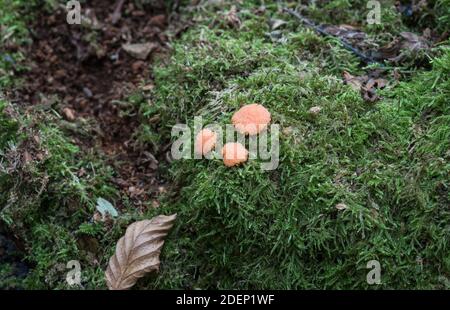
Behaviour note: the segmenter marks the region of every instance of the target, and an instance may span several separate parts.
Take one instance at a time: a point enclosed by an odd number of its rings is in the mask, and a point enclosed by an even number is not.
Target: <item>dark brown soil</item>
[[[82,4],[82,13],[86,21],[81,25],[69,25],[66,20],[66,12],[63,7],[53,12],[43,12],[32,26],[33,43],[27,52],[28,62],[31,70],[23,75],[26,81],[24,89],[20,89],[22,104],[48,104],[49,98],[56,95],[57,99],[54,107],[66,120],[83,127],[81,120],[88,120],[88,124],[95,124],[92,136],[79,135],[72,133],[74,142],[84,150],[100,148],[116,171],[114,181],[123,194],[127,195],[135,205],[142,205],[152,199],[162,188],[163,181],[158,177],[158,154],[151,154],[151,150],[142,149],[132,138],[138,125],[138,114],[135,108],[125,115],[120,107],[120,102],[140,87],[152,85],[152,62],[157,55],[167,54],[168,39],[164,33],[168,25],[169,17],[163,1],[155,1],[139,8],[134,5],[134,1],[125,1],[121,11],[121,18],[114,24],[112,20],[118,1],[96,0]],[[135,59],[124,51],[122,44],[153,43],[156,47],[146,60]]]

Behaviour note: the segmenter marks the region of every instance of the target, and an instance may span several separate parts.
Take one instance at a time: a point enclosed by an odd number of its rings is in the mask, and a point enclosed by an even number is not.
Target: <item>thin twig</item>
[[[125,0],[117,0],[114,12],[113,12],[111,20],[112,24],[114,25],[121,19],[122,13],[122,8],[124,4]]]
[[[284,8],[283,10],[293,16],[300,20],[302,23],[309,27],[313,29],[318,33],[324,36],[329,36],[337,38],[344,47],[352,52],[357,56],[364,62],[367,64],[379,63],[379,62],[361,52],[360,50],[352,46],[349,42],[344,39],[329,33],[320,27],[315,24],[315,23],[299,14],[299,13],[295,11],[290,9]]]

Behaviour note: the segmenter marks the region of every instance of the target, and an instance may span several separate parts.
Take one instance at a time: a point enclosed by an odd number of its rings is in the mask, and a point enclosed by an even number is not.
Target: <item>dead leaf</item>
[[[380,78],[374,79],[372,78],[367,82],[365,87],[369,89],[377,88],[379,89],[384,88],[387,84],[387,80]]]
[[[429,45],[425,38],[423,37],[410,32],[404,32],[400,33],[400,35],[403,39],[402,49],[408,49],[412,51],[417,51],[423,49],[428,49]]]
[[[361,30],[353,26],[344,24],[337,26],[333,25],[327,26],[324,27],[323,30],[332,35],[338,37],[348,40],[364,40],[366,37],[366,33],[365,33]]]
[[[140,60],[133,62],[131,66],[133,72],[136,74],[138,73],[145,68],[146,64],[144,61]]]
[[[336,209],[341,211],[346,209],[348,208],[346,204],[342,203],[340,203],[335,206]]]
[[[363,85],[367,80],[367,76],[354,76],[349,73],[346,71],[344,71],[343,74],[345,83],[349,85],[354,90],[359,92],[361,89]]]
[[[150,20],[150,25],[159,27],[159,28],[163,29],[167,21],[166,16],[167,15],[161,14],[159,15],[153,16]]]
[[[129,55],[137,59],[144,60],[146,60],[149,54],[155,50],[158,46],[156,43],[138,43],[136,44],[123,44],[122,47]]]
[[[411,53],[416,54],[420,51],[422,51],[430,49],[430,44],[426,37],[428,35],[426,31],[423,37],[416,34],[409,32],[402,32],[399,37],[395,39],[387,45],[381,48],[376,52],[374,56],[379,59],[385,59],[394,62],[400,62],[406,57],[406,53]]]
[[[107,285],[110,290],[123,290],[131,288],[139,278],[143,277],[147,273],[159,269],[160,262],[159,256],[164,243],[164,238],[168,233],[173,225],[177,215],[175,214],[169,216],[161,215],[155,217],[150,220],[139,221],[132,224],[128,227],[124,236],[118,241],[115,254],[110,259],[107,269],[105,273]]]
[[[237,10],[236,6],[233,5],[230,10],[226,15],[225,18],[229,26],[239,29],[241,25],[241,21],[237,14]]]
[[[362,87],[361,91],[363,99],[368,102],[374,102],[378,100],[379,98],[379,97],[376,93],[375,89],[371,88]]]
[[[364,100],[370,102],[374,102],[380,98],[376,93],[376,89],[384,88],[387,84],[387,80],[377,77],[373,77],[379,74],[376,72],[372,72],[369,76],[365,75],[361,76],[354,76],[344,70],[343,74],[345,83],[351,86],[351,88],[358,92],[360,92]]]
[[[380,78],[370,78],[366,84],[366,85],[362,87],[362,91],[363,97],[366,101],[373,102],[379,99],[379,97],[376,93],[376,89],[380,89],[384,88],[387,84],[387,80]]]

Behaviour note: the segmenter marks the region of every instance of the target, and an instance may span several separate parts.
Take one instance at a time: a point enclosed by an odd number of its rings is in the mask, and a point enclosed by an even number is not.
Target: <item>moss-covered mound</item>
[[[202,288],[235,289],[450,288],[450,42],[444,41],[423,52],[419,64],[411,54],[403,63],[366,66],[334,38],[321,36],[281,10],[283,6],[294,7],[294,2],[250,1],[202,1],[192,6],[187,3],[181,10],[195,21],[188,31],[171,43],[172,56],[164,59],[155,71],[154,89],[131,94],[125,108],[132,106],[141,123],[134,135],[135,143],[165,153],[175,123],[184,123],[192,127],[196,116],[202,116],[206,124],[230,124],[233,113],[246,104],[261,103],[271,112],[272,123],[280,126],[278,168],[267,171],[261,169],[261,160],[251,160],[238,167],[228,168],[218,159],[160,161],[160,170],[171,185],[159,202],[159,208],[138,209],[127,203],[129,196],[119,195],[111,178],[115,173],[98,150],[82,150],[73,142],[60,117],[51,107],[23,107],[2,96],[0,102],[0,233],[17,239],[30,271],[15,277],[13,261],[0,261],[0,287],[51,288],[68,288],[66,263],[78,259],[82,267],[82,288],[106,288],[103,273],[117,241],[131,222],[159,214],[178,213],[178,219],[162,251],[160,272],[140,280],[136,288],[145,289]],[[301,13],[318,23],[360,25],[371,46],[383,46],[404,31],[419,33],[427,26],[439,32],[449,28],[449,0],[430,1],[427,9],[406,17],[391,3],[382,6],[382,25],[366,25],[366,1],[332,0],[300,7]],[[376,90],[379,101],[365,101],[360,92],[343,83],[342,73],[346,71],[355,76],[365,75],[379,68],[388,86]],[[112,222],[94,222],[95,201],[99,196],[121,204],[120,216]],[[26,37],[26,28],[13,11],[2,10],[2,39],[12,30],[7,40]],[[0,57],[1,93],[14,85],[20,91],[11,62],[21,63],[24,55],[14,54],[11,58]],[[381,266],[381,285],[367,284],[367,262],[377,259]],[[0,0],[0,7],[25,9],[24,1]],[[321,107],[317,115],[311,115],[311,107]]]

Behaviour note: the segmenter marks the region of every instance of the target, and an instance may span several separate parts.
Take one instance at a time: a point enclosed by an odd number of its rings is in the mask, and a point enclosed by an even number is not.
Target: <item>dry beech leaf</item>
[[[168,216],[160,215],[155,217],[150,220],[139,221],[132,224],[128,227],[124,236],[118,241],[115,254],[110,259],[107,269],[105,273],[107,285],[110,290],[123,290],[128,289],[134,285],[138,279],[142,277],[147,273],[159,269],[160,262],[159,257],[164,243],[164,239],[172,227],[176,218],[176,214]]]

